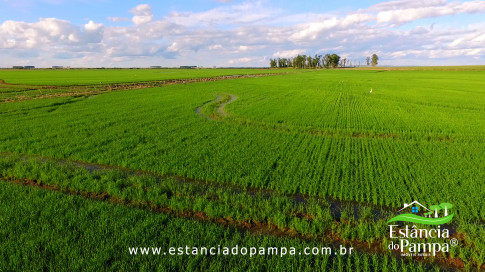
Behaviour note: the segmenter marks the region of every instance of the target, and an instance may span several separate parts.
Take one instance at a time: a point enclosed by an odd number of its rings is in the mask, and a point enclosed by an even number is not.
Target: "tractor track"
[[[241,117],[230,116],[225,109],[225,106],[235,101],[239,97],[233,94],[218,94],[216,99],[205,103],[196,109],[196,112],[199,116],[214,120],[224,121],[228,123],[243,124],[246,126],[251,126],[267,130],[282,132],[294,132],[304,134],[320,136],[325,136],[349,138],[387,139],[391,139],[407,141],[416,141],[416,139],[407,139],[397,134],[389,133],[378,133],[376,134],[364,132],[357,132],[349,133],[337,131],[332,131],[315,128],[307,128],[296,126],[289,127],[288,125],[277,123],[273,123],[269,124],[262,121],[251,120]],[[453,142],[454,139],[448,137],[426,138],[423,137],[424,140],[430,141],[449,142]],[[218,108],[209,115],[204,113],[204,108],[210,105],[216,105]]]

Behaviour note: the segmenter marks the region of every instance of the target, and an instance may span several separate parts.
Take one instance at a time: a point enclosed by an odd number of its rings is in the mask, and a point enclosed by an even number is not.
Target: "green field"
[[[134,270],[271,270],[386,271],[479,270],[485,268],[485,67],[437,68],[425,69],[260,70],[214,69],[185,70],[173,69],[134,70],[0,70],[0,125],[0,225],[0,266],[10,270]],[[434,257],[404,257],[387,249],[389,229],[386,223],[404,204],[414,200],[430,205],[446,202],[453,203],[452,235],[460,244]],[[295,247],[298,252],[307,247],[354,247],[355,255],[282,256],[132,256],[128,247],[175,247],[198,246]],[[219,78],[215,81],[153,85],[151,81],[203,78],[256,74],[269,74],[261,77]],[[135,88],[112,84],[142,82]]]
[[[8,83],[15,84],[64,86],[81,85],[88,85],[106,83],[121,83],[162,80],[195,78],[231,75],[252,74],[264,74],[279,73],[282,71],[266,69],[67,69],[53,70],[49,69],[21,70],[6,69],[0,71],[1,79]]]

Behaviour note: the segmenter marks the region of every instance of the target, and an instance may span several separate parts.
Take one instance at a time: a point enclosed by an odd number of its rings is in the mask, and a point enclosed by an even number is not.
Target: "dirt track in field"
[[[257,74],[235,75],[231,75],[212,77],[195,78],[185,79],[178,79],[154,81],[127,83],[122,83],[99,85],[86,85],[64,86],[41,86],[6,83],[4,80],[0,79],[0,86],[10,87],[15,86],[21,91],[44,90],[48,90],[52,93],[44,94],[38,94],[30,96],[18,96],[13,99],[6,99],[0,100],[0,102],[12,102],[35,99],[43,99],[55,97],[78,96],[86,96],[99,94],[108,92],[130,90],[143,89],[178,84],[186,84],[204,82],[208,82],[226,80],[248,78],[256,78],[260,77],[282,75],[287,73],[275,73],[269,74]]]
[[[341,133],[337,131],[331,131],[314,128],[303,128],[295,126],[290,129],[289,127],[283,124],[267,124],[261,121],[250,120],[240,117],[235,117],[235,123],[242,123],[246,125],[249,124],[253,126],[267,130],[282,132],[296,132],[304,134],[327,136],[329,136],[359,138],[388,139],[408,140],[400,137],[400,135],[391,133],[383,134],[373,134],[364,132],[360,133],[356,132],[350,134],[346,133]],[[199,116],[214,120],[229,121],[226,117],[230,116],[225,109],[226,105],[236,100],[238,97],[233,94],[225,94],[230,99],[224,99],[222,95],[218,95],[216,99],[205,103],[196,109],[196,112]],[[203,108],[211,104],[217,105],[217,108],[210,116],[203,113]],[[453,138],[429,138],[428,141],[452,142]],[[233,119],[228,122],[234,121]]]

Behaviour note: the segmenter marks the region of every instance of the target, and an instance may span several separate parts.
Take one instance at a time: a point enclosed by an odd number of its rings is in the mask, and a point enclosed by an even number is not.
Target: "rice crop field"
[[[485,268],[485,66],[452,67],[306,70],[281,69],[164,69],[0,70],[0,270],[13,271],[48,270],[56,271],[99,270],[135,271],[226,271],[479,271]],[[411,237],[414,243],[450,243],[449,250],[428,256],[419,255],[403,256],[401,251],[387,248],[391,240],[388,221],[406,204],[414,201],[428,206],[445,202],[453,203],[453,221],[439,227],[450,231],[450,237]],[[192,254],[201,247],[236,248],[239,254]],[[189,247],[191,254],[169,254],[169,248]],[[306,254],[306,249],[316,249],[317,254]],[[417,228],[429,229],[434,227],[417,224]]]

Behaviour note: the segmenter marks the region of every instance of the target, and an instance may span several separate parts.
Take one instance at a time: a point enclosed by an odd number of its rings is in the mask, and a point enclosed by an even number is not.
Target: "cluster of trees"
[[[372,64],[373,67],[377,66],[378,62],[378,58],[379,59],[377,55],[375,54],[374,54],[370,57],[366,57],[366,62],[367,66],[370,66]]]
[[[338,67],[341,63],[341,57],[336,54],[327,54],[323,56],[316,54],[313,57],[309,55],[299,55],[293,58],[280,58],[270,59],[270,68],[285,68],[290,67],[302,69],[305,68],[334,68]]]
[[[315,54],[313,57],[309,55],[299,55],[293,58],[270,58],[270,68],[286,68],[290,67],[302,69],[307,68],[332,68],[352,66],[352,61],[346,58],[342,58],[336,54],[329,54],[321,55]],[[378,56],[374,54],[370,57],[366,57],[368,67],[372,61],[372,66],[376,66],[378,62]]]

